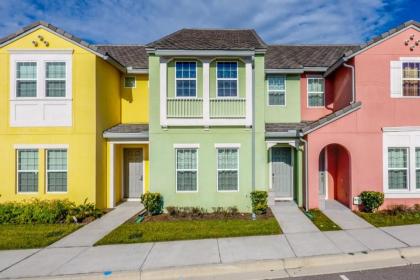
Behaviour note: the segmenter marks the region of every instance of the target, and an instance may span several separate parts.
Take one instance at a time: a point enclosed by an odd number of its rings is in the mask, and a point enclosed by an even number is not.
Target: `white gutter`
[[[130,74],[148,74],[148,72],[149,72],[147,68],[139,68],[127,67],[127,73]]]
[[[351,104],[353,104],[355,102],[356,98],[355,93],[356,95],[355,88],[355,67],[352,65],[346,64],[344,61],[343,66],[351,69],[352,77],[352,99],[350,103]]]
[[[308,210],[309,210],[309,206],[308,183],[308,153],[309,145],[307,141],[303,138],[303,134],[302,137],[300,140],[304,143],[305,159],[305,209]]]

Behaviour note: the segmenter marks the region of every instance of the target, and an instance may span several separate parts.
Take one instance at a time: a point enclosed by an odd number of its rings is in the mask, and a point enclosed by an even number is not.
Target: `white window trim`
[[[416,164],[415,149],[420,147],[420,127],[383,127],[383,149],[382,153],[383,167],[383,191],[385,195],[385,198],[416,198],[420,197],[420,189],[416,189],[416,176],[415,172],[416,168]],[[408,188],[399,190],[390,190],[388,184],[388,148],[408,148]]]
[[[45,178],[46,186],[45,184],[46,189],[46,193],[51,194],[67,194],[68,192],[68,150],[63,148],[48,148],[50,149],[45,149]],[[48,153],[49,151],[53,151],[55,150],[59,150],[57,151],[65,150],[66,152],[66,163],[67,169],[63,170],[49,170],[48,167]],[[49,187],[48,176],[49,173],[53,173],[55,172],[66,172],[67,176],[66,185],[66,190],[65,192],[61,191],[49,191]]]
[[[174,61],[175,67],[174,76],[175,80],[174,89],[175,87],[174,98],[177,99],[194,99],[198,98],[198,81],[197,77],[198,77],[197,65],[197,61],[192,60],[190,61],[178,60],[180,61]],[[183,80],[196,81],[195,92],[195,96],[178,96],[177,93],[177,81],[179,80]],[[177,78],[176,74],[177,64],[178,63],[194,63],[195,65],[195,69],[196,77],[194,78]]]
[[[267,96],[267,106],[272,107],[287,107],[287,89],[286,87],[287,77],[286,75],[270,74],[268,75],[267,76],[266,82]],[[269,87],[269,77],[283,77],[284,79],[284,90],[270,90]],[[270,104],[270,92],[282,93],[283,91],[284,95],[284,104]]]
[[[325,83],[325,78],[324,78],[320,76],[309,76],[306,78],[307,92],[307,108],[325,108],[325,90],[326,92]],[[323,83],[324,92],[310,92],[309,89],[309,80],[311,80],[312,79],[321,79]],[[322,93],[323,95],[323,101],[324,105],[320,106],[311,106],[309,103],[309,94],[311,93],[317,94]]]
[[[30,195],[37,194],[39,193],[39,149],[33,148],[23,148],[21,149],[16,149],[16,190],[17,194],[27,195],[28,194]],[[38,169],[36,170],[25,170],[23,171],[19,170],[19,153],[22,151],[36,151],[38,155]],[[38,176],[37,189],[38,191],[36,192],[23,192],[19,191],[19,174],[22,173],[36,173]]]
[[[215,83],[216,83],[215,87],[216,91],[215,96],[216,99],[236,99],[240,98],[239,95],[240,90],[239,89],[239,65],[238,61],[232,61],[218,60],[220,61],[215,61],[216,65],[216,71],[215,75],[216,79]],[[218,67],[218,63],[236,63],[236,67],[237,77],[235,78],[219,78],[217,77]],[[218,91],[218,82],[219,80],[234,81],[236,81],[236,96],[219,96]]]
[[[216,178],[217,192],[226,193],[235,193],[240,191],[240,187],[239,183],[240,177],[240,144],[215,144],[216,150]],[[218,162],[218,150],[221,149],[236,149],[237,151],[237,169],[219,169]],[[237,171],[237,190],[219,190],[219,183],[218,179],[219,175],[219,171]],[[220,145],[221,146],[216,146],[216,145]]]
[[[16,72],[14,73],[15,77],[14,83],[15,89],[15,97],[19,99],[29,99],[36,98],[38,95],[38,87],[39,79],[38,62],[36,61],[16,61],[15,64],[15,71],[17,71],[17,64],[20,63],[35,63],[36,71],[36,76],[34,79],[22,78],[17,78]],[[35,81],[36,83],[35,93],[35,97],[18,97],[17,94],[17,82],[19,81]]]
[[[123,87],[129,89],[135,89],[137,84],[137,82],[135,76],[124,76],[123,81]],[[134,80],[134,86],[132,87],[128,87],[126,86],[126,82],[125,82],[127,78],[133,78]]]
[[[15,101],[28,100],[44,100],[48,101],[59,100],[71,100],[72,96],[72,55],[68,53],[60,53],[62,52],[55,53],[54,51],[48,52],[39,52],[39,53],[28,51],[27,53],[23,52],[15,53],[11,51],[10,58],[10,99]],[[37,66],[37,97],[17,97],[16,76],[16,67],[18,62],[36,62]],[[46,62],[64,62],[66,66],[65,70],[66,72],[66,93],[65,97],[46,97]]]
[[[56,60],[52,61],[46,60],[44,62],[44,82],[44,95],[46,99],[66,99],[69,93],[68,92],[68,86],[67,88],[68,80],[68,76],[69,76],[67,72],[68,71],[67,67],[67,63],[66,61]],[[47,87],[46,85],[48,81],[64,81],[65,83],[65,93],[64,97],[51,97],[47,96]],[[46,68],[47,63],[53,63],[56,62],[61,63],[59,62],[65,63],[65,78],[47,78],[47,66]]]
[[[412,80],[415,81],[420,81],[420,78],[404,78],[404,74],[403,63],[420,63],[420,60],[415,60],[414,58],[411,60],[403,60],[400,58],[401,76],[401,94],[400,96],[396,96],[396,98],[412,98],[417,99],[415,98],[420,98],[420,96],[405,96],[404,93],[404,86],[403,82]]]
[[[176,147],[175,150],[175,189],[176,193],[182,194],[184,193],[188,194],[189,193],[198,193],[199,189],[199,149],[196,147]],[[193,191],[189,190],[188,191],[178,190],[178,171],[195,171],[196,173],[197,180],[196,181],[196,190]],[[184,149],[196,150],[196,168],[194,169],[178,169],[178,155],[177,151],[179,150],[183,150]]]
[[[407,179],[407,188],[405,189],[390,189],[389,186],[389,180],[386,189],[386,193],[391,193],[410,192],[410,187],[411,183],[410,176],[410,160],[411,162],[410,155],[410,147],[402,147],[404,146],[398,147],[394,146],[391,146],[387,147],[387,152],[386,157],[388,157],[389,150],[392,149],[404,149],[406,150],[407,162],[407,166],[404,168],[393,168],[389,167],[389,162],[387,162],[387,167],[386,165],[387,171],[387,175],[389,179],[389,171],[396,170],[405,170],[408,172],[406,173]]]

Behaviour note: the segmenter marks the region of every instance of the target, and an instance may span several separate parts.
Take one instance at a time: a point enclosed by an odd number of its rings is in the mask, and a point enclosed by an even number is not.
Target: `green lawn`
[[[414,224],[420,224],[420,212],[411,212],[401,213],[393,215],[383,212],[369,213],[359,212],[355,213],[364,219],[371,224],[377,227],[394,226]]]
[[[341,228],[337,225],[324,214],[318,209],[312,209],[308,211],[304,211],[307,217],[322,231],[332,231],[341,230]]]
[[[275,218],[271,217],[258,220],[231,219],[197,220],[156,221],[149,221],[138,224],[132,223],[125,223],[113,231],[95,244],[98,245],[128,243],[154,242],[161,241],[186,240],[212,238],[263,235],[269,235],[280,234],[281,230]]]
[[[38,248],[47,246],[60,239],[79,228],[81,225],[71,224],[37,224],[35,225],[0,225],[0,250],[13,249],[17,249]]]

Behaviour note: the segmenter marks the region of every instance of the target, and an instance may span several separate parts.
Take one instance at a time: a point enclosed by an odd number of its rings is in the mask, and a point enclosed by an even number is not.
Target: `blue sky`
[[[304,0],[112,0],[0,0],[0,36],[3,37],[36,20],[44,20],[90,42],[97,43],[128,44],[140,44],[147,43],[184,27],[207,28],[254,28],[267,43],[360,43],[410,19],[420,21],[420,1],[415,0]]]

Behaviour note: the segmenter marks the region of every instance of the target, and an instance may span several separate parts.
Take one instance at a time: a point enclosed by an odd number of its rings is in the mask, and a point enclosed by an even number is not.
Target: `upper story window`
[[[176,62],[176,97],[197,97],[197,77],[196,62]]]
[[[281,75],[270,75],[268,76],[267,76],[268,98],[268,105],[274,105],[285,106],[286,104],[286,95],[285,80],[285,76]]]
[[[324,78],[318,77],[309,77],[307,80],[307,85],[308,103],[308,107],[323,107],[325,104],[325,82]]]
[[[402,77],[402,89],[403,96],[420,96],[420,62],[403,62],[402,65],[403,74]]]
[[[35,62],[27,61],[17,61],[15,67],[15,98],[32,97],[36,98],[51,97],[68,97],[68,92],[67,81],[69,77],[66,72],[66,62],[62,61],[39,61]]]
[[[136,82],[135,77],[131,76],[126,76],[128,77],[124,77],[124,88],[135,88],[136,86]]]
[[[16,97],[37,97],[37,62],[16,62]]]
[[[72,64],[73,50],[13,50],[9,50],[10,56],[10,102],[10,126],[15,127],[72,126]]]
[[[238,97],[238,66],[237,62],[217,62],[217,97]]]
[[[66,62],[46,62],[46,97],[66,97]]]

